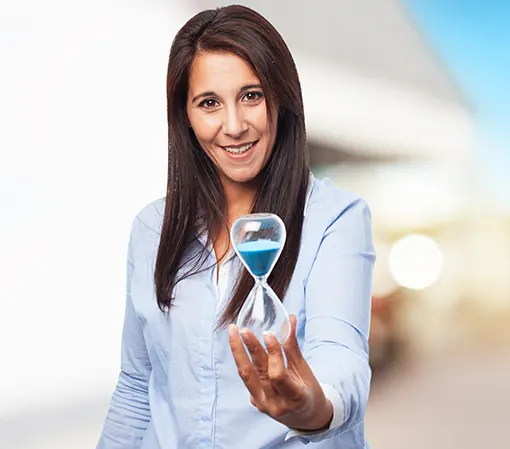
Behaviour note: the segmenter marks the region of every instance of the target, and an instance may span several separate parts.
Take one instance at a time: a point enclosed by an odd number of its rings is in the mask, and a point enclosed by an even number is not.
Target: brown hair
[[[309,171],[308,155],[305,147],[306,137],[301,87],[293,58],[286,44],[275,28],[262,15],[247,7],[234,5],[201,12],[189,20],[178,32],[171,46],[167,77],[168,161],[168,175],[166,203],[154,277],[158,304],[162,311],[170,311],[173,299],[172,294],[176,284],[183,279],[210,267],[203,267],[210,250],[204,247],[202,252],[191,254],[186,250],[197,238],[198,210],[203,212],[203,219],[210,244],[214,230],[227,227],[225,197],[214,165],[198,143],[188,124],[186,109],[190,68],[198,52],[216,51],[232,53],[240,57],[250,65],[259,79],[269,104],[279,105],[277,134],[273,151],[261,174],[260,186],[254,201],[252,212],[271,212],[280,216],[287,227],[286,245],[268,281],[278,296],[283,300],[293,274],[299,253]],[[242,267],[243,273],[238,277],[233,295],[220,321],[220,325],[226,325],[235,320],[253,284],[252,276]],[[185,266],[192,267],[178,277],[178,272]]]

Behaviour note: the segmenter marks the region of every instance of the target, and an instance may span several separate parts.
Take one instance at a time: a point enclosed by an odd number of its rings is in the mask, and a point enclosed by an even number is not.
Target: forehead
[[[197,93],[200,91],[213,91],[235,89],[247,84],[259,84],[260,81],[247,62],[238,56],[230,53],[210,52],[202,52],[197,54],[191,67],[189,79],[189,84],[190,92]]]

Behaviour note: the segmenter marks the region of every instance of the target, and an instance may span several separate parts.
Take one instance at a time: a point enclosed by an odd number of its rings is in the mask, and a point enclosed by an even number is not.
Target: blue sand
[[[245,242],[238,245],[237,249],[243,259],[250,268],[253,274],[258,277],[266,275],[271,267],[281,248],[281,244],[270,240],[262,240]]]

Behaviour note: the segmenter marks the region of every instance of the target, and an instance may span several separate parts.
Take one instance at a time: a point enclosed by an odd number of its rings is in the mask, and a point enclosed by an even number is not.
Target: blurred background
[[[375,272],[370,343],[373,384],[366,420],[367,435],[373,448],[392,449],[510,447],[510,263],[510,51],[510,3],[506,1],[371,0],[253,1],[240,2],[259,10],[278,28],[292,50],[300,73],[306,110],[309,144],[314,173],[363,196],[371,206],[378,259]],[[95,448],[118,372],[124,303],[125,256],[131,220],[144,204],[164,195],[166,180],[166,123],[165,82],[167,58],[172,38],[185,21],[199,10],[226,4],[212,0],[76,1],[2,2],[0,9],[0,445],[1,449]]]

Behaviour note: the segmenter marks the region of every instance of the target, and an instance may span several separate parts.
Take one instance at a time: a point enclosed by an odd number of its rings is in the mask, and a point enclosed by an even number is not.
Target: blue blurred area
[[[487,183],[488,190],[497,197],[502,207],[510,211],[510,179],[507,174],[510,167],[510,147],[508,143],[510,136],[510,91],[507,86],[510,75],[510,2],[503,0],[478,1],[474,0],[461,1],[423,0],[405,0],[416,22],[445,63],[475,111],[479,128],[480,150],[478,157],[480,162],[482,182]]]

